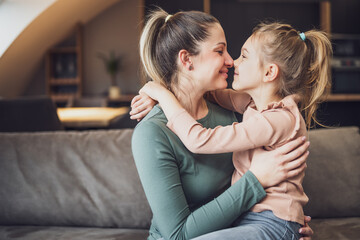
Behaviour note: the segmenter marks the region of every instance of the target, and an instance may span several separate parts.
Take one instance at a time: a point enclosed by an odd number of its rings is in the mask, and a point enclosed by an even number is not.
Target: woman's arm
[[[247,211],[264,197],[266,193],[255,176],[250,171],[243,176],[239,181],[217,197],[209,202],[193,211],[191,211],[184,194],[179,172],[178,163],[173,154],[173,151],[166,135],[161,128],[150,122],[146,121],[139,124],[134,132],[132,139],[132,148],[135,161],[141,181],[151,208],[153,213],[153,217],[162,235],[165,239],[189,239],[210,232],[228,227],[238,216]]]

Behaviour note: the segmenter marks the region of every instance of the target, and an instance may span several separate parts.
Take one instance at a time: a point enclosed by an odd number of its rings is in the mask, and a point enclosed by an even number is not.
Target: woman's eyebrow
[[[222,45],[226,46],[226,43],[224,42],[220,42],[215,45]]]

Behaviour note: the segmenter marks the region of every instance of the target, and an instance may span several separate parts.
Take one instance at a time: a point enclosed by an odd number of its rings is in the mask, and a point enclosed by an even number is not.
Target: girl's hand
[[[308,224],[311,220],[311,217],[306,215],[304,219],[305,223],[304,227],[300,228],[299,233],[300,233],[304,236],[303,237],[299,239],[302,240],[311,240],[311,236],[312,236],[314,232],[313,231],[309,226]]]
[[[265,188],[276,185],[288,179],[296,176],[300,174],[304,174],[304,170],[307,168],[306,161],[309,154],[307,150],[309,146],[310,142],[305,142],[306,137],[300,137],[276,149],[271,151],[261,150],[255,152],[252,160],[251,165],[249,170],[255,175],[263,187]]]
[[[158,83],[151,81],[149,82],[148,82],[140,89],[139,93],[141,94],[145,94],[154,100],[160,102],[160,99],[162,95],[170,93],[168,89],[167,89],[162,85]]]
[[[145,84],[142,89],[140,89],[139,93],[148,95],[151,98],[157,101],[161,107],[167,119],[169,119],[184,108],[182,106],[179,102],[175,96],[175,95],[162,85],[158,83],[152,81]]]
[[[131,119],[139,121],[147,115],[157,103],[157,102],[145,94],[141,94],[136,96],[132,99],[131,104],[130,119]]]

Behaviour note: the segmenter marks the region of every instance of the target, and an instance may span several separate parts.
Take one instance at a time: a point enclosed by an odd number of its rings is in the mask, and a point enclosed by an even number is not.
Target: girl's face
[[[197,55],[191,58],[193,66],[193,70],[191,72],[193,79],[197,79],[194,84],[198,85],[204,92],[219,89],[223,89],[227,87],[228,68],[231,68],[233,65],[233,60],[227,51],[227,45],[225,36],[224,32],[222,28],[219,24],[214,24],[209,30],[209,37],[203,42],[199,44],[200,53]]]
[[[234,61],[234,80],[232,86],[234,90],[240,90],[248,93],[252,90],[256,88],[261,85],[262,81],[263,71],[260,64],[260,53],[258,43],[253,36],[250,36],[242,47],[240,57]]]

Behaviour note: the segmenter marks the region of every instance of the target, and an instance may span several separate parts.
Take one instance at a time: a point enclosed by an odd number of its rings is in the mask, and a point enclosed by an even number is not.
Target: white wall
[[[104,1],[98,0],[57,0],[50,6],[36,17],[16,38],[0,58],[0,97],[11,98],[23,95],[28,92],[25,90],[30,88],[33,95],[40,94],[32,88],[33,85],[31,81],[36,72],[38,71],[47,50],[66,37],[78,22],[86,23],[101,13],[121,0],[108,0]],[[44,78],[40,84],[45,84]],[[37,82],[41,80],[36,78]]]
[[[42,12],[57,0],[6,0],[0,3],[0,56],[1,57],[6,50],[17,37],[28,25],[34,19]]]

